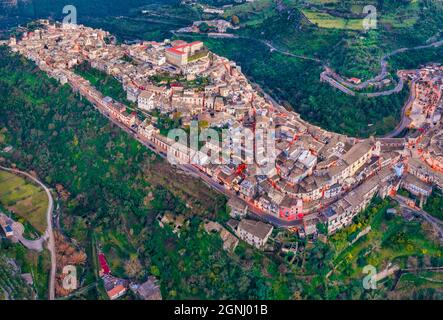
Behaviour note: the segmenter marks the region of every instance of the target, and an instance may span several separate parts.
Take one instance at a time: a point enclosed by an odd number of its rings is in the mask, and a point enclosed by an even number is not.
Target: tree
[[[130,277],[133,278],[140,278],[143,274],[143,268],[139,260],[136,255],[131,255],[130,260],[126,261],[124,266],[126,274]]]
[[[239,20],[238,16],[234,15],[231,17],[231,21],[233,25],[238,26],[240,24],[240,20]]]
[[[210,28],[209,25],[205,22],[204,22],[200,24],[199,27],[200,32],[205,33],[207,33],[208,32]]]

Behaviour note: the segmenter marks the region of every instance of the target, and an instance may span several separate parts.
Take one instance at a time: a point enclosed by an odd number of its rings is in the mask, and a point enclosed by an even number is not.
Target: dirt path
[[[44,235],[41,239],[47,240],[48,248],[50,252],[51,256],[51,266],[49,282],[49,300],[54,300],[55,296],[55,284],[56,262],[55,243],[52,225],[53,199],[49,189],[40,181],[38,179],[27,173],[16,169],[7,168],[0,165],[0,169],[11,172],[16,174],[23,175],[30,179],[36,183],[45,190],[48,197],[47,220],[47,227],[46,231]],[[35,244],[35,243],[42,240],[36,240],[30,244]]]

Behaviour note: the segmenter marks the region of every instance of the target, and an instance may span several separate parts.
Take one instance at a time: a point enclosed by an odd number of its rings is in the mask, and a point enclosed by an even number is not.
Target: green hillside
[[[20,276],[17,268],[16,270],[15,261],[8,258],[0,254],[0,300],[16,300],[18,299],[22,300],[27,299],[32,299],[32,290],[24,281]]]

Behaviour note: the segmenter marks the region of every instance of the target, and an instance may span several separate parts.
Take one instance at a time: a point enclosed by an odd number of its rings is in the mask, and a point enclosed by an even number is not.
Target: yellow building
[[[345,170],[345,177],[354,176],[357,171],[371,158],[373,149],[369,142],[365,141],[365,142],[355,144],[343,157],[344,162],[345,161],[348,166]]]

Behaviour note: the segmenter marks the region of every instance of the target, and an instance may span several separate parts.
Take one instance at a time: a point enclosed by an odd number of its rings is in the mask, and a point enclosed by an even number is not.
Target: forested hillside
[[[113,0],[101,0],[97,1],[79,0],[72,0],[68,2],[61,0],[19,0],[15,1],[0,1],[0,29],[8,27],[14,27],[20,24],[41,18],[50,18],[60,20],[64,17],[63,8],[68,5],[73,5],[77,10],[78,21],[83,23],[91,18],[102,18],[128,15],[130,11],[140,7],[141,5],[160,4],[176,3],[176,0],[129,0],[125,1]]]
[[[128,0],[123,2],[116,0],[98,1],[76,0],[72,0],[68,2],[61,0],[19,0],[15,1],[4,1],[0,2],[3,10],[11,15],[28,16],[26,17],[37,18],[43,16],[61,16],[63,7],[69,4],[75,6],[80,14],[101,16],[108,15],[125,14],[134,8],[144,4],[155,3],[165,3],[174,1],[172,0]]]
[[[0,254],[0,300],[18,300],[16,299],[24,300],[28,300],[33,298],[33,294],[31,289],[20,276],[20,270],[16,264],[14,260],[8,258],[2,254]],[[1,239],[0,244],[1,246]]]

